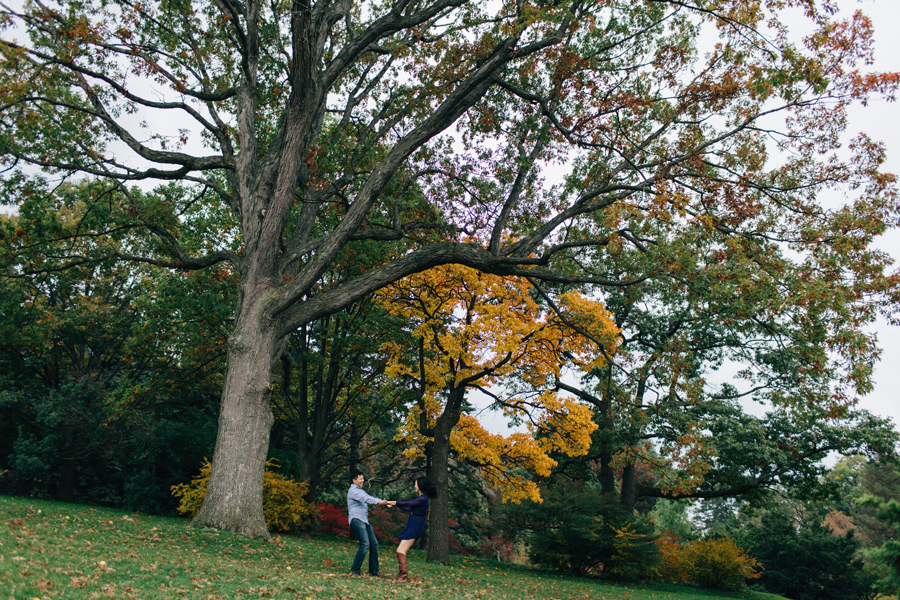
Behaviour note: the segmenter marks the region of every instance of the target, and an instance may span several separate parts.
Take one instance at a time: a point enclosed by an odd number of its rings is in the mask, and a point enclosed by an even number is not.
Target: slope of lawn
[[[198,599],[399,599],[403,600],[508,599],[701,600],[717,598],[780,599],[766,594],[724,594],[682,587],[654,585],[614,585],[469,557],[454,557],[451,566],[426,563],[422,551],[410,553],[410,570],[417,580],[403,585],[387,579],[350,578],[347,571],[355,551],[355,542],[318,536],[282,536],[267,542],[226,533],[190,528],[187,520],[140,515],[109,509],[29,499],[0,496],[0,600],[135,598],[143,600],[183,598]],[[382,544],[381,572],[393,575],[397,564],[388,541]]]

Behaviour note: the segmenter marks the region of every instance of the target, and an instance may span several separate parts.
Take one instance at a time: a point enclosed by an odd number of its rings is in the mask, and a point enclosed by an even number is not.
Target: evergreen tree
[[[769,592],[783,595],[794,600],[850,600],[866,598],[870,594],[872,582],[864,570],[862,561],[855,556],[860,544],[851,533],[837,537],[827,528],[816,522],[797,523],[783,513],[773,512],[762,517],[760,526],[746,531],[741,542],[748,552],[761,563],[764,569],[760,582]]]

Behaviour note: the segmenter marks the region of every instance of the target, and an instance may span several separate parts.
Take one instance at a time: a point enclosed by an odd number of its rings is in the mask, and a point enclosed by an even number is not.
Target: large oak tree
[[[7,204],[26,202],[20,183],[38,168],[53,178],[82,174],[110,181],[125,199],[120,218],[153,231],[159,242],[123,257],[166,267],[195,270],[229,262],[239,285],[209,491],[194,524],[265,536],[261,481],[273,417],[269,404],[274,371],[288,337],[299,327],[410,274],[441,264],[459,263],[496,274],[624,286],[632,280],[599,276],[578,259],[583,249],[620,244],[647,247],[620,218],[629,211],[650,220],[677,219],[725,238],[794,237],[799,251],[835,244],[816,194],[839,184],[870,205],[895,203],[893,180],[879,173],[880,147],[863,138],[839,154],[846,106],[875,92],[893,93],[898,77],[863,72],[871,50],[871,23],[862,15],[840,18],[832,1],[800,0],[584,0],[479,2],[473,0],[289,1],[86,0],[77,2],[30,2],[0,11],[5,32],[0,47],[0,147]],[[230,209],[233,220],[218,248],[189,248],[180,243],[180,221],[166,200],[149,206],[128,187],[135,182],[180,181],[199,197]],[[346,280],[323,278],[332,263],[363,240],[392,243],[404,237],[410,249]],[[786,14],[805,23],[809,36],[793,42],[779,19]],[[406,201],[410,189],[427,197],[427,210]],[[613,235],[596,235],[598,222],[611,227]],[[549,164],[559,172],[544,180]]]

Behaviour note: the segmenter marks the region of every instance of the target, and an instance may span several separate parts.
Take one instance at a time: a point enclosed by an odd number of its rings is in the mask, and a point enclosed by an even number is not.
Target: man
[[[380,577],[378,553],[378,541],[368,520],[368,505],[373,504],[384,506],[388,505],[388,501],[371,496],[362,489],[365,479],[362,473],[355,471],[350,475],[352,482],[347,495],[349,525],[352,533],[359,541],[359,546],[351,568],[351,576],[361,576],[360,569],[367,552],[369,553],[368,574],[373,577]]]

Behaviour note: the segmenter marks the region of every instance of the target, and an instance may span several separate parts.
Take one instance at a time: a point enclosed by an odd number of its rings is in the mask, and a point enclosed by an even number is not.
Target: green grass
[[[779,599],[765,594],[723,594],[683,587],[655,585],[613,585],[470,557],[454,557],[450,566],[427,563],[419,550],[410,554],[410,573],[419,580],[404,585],[386,579],[350,578],[347,571],[356,549],[354,542],[318,536],[282,536],[266,542],[226,533],[189,528],[187,520],[140,515],[110,509],[0,496],[0,600],[124,598],[153,599],[314,599],[483,600],[504,599],[705,600],[717,598]],[[381,567],[383,573],[393,575],[397,567],[392,548],[386,540],[382,545]]]

